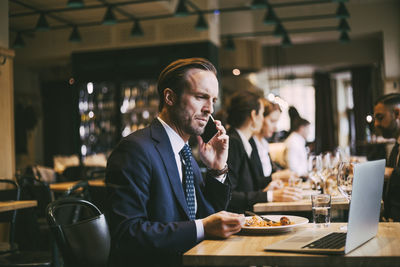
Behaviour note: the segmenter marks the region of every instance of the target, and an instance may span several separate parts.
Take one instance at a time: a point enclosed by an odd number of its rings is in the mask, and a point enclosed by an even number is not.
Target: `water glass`
[[[331,195],[327,194],[319,194],[317,195],[312,195],[311,198],[312,206],[313,222],[316,227],[328,227],[330,223],[331,217]]]

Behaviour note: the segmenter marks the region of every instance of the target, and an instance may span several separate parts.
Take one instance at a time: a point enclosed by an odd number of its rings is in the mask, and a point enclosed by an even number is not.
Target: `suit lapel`
[[[232,129],[230,133],[231,136],[239,140],[242,146],[243,152],[245,155],[246,160],[248,164],[247,163],[248,167],[249,175],[253,184],[253,188],[258,188],[258,182],[256,178],[258,176],[257,173],[256,168],[253,163],[251,158],[248,156],[241,138],[239,134],[236,130]],[[251,156],[254,152],[254,150],[253,148]]]
[[[151,131],[151,137],[156,141],[155,146],[164,164],[165,170],[171,186],[177,200],[187,216],[189,216],[188,208],[183,190],[182,183],[180,180],[179,174],[175,160],[175,157],[167,134],[161,123],[156,118],[152,123],[150,127]]]

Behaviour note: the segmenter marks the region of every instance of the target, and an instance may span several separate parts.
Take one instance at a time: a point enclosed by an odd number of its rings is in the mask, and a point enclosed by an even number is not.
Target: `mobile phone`
[[[205,127],[203,134],[201,134],[202,140],[203,138],[204,143],[208,143],[210,139],[212,139],[218,132],[218,128],[217,130],[216,125],[212,116],[210,115],[209,119]]]

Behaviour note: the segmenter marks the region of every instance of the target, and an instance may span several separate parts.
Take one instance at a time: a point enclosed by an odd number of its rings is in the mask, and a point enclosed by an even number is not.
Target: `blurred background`
[[[46,166],[60,173],[69,165],[104,166],[109,152],[123,136],[147,125],[157,114],[158,97],[156,87],[157,77],[162,68],[175,59],[187,57],[206,57],[217,66],[220,84],[220,99],[215,110],[223,109],[228,98],[234,91],[248,89],[259,90],[267,98],[280,104],[283,111],[278,130],[283,133],[289,129],[290,123],[287,110],[290,105],[295,106],[301,115],[312,123],[308,140],[317,154],[340,147],[347,149],[354,155],[373,157],[373,153],[384,153],[387,140],[382,141],[374,135],[372,112],[374,100],[383,93],[399,92],[400,70],[400,2],[396,0],[196,0],[52,0],[0,0],[0,139],[0,176],[12,178],[16,171],[32,165]],[[279,132],[271,141],[282,142]]]

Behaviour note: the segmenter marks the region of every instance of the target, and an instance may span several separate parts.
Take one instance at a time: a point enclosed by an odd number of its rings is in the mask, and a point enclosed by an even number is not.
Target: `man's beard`
[[[178,129],[178,131],[182,131],[187,134],[194,136],[200,135],[204,132],[205,126],[205,124],[202,128],[201,126],[197,127],[192,126],[192,119],[190,115],[180,106],[176,106],[172,108],[171,116],[172,118],[174,123]]]
[[[391,127],[387,128],[379,127],[377,129],[379,133],[381,133],[384,138],[397,138],[397,134],[398,130],[399,130],[395,121],[389,126]]]
[[[396,129],[392,128],[388,129],[384,129],[380,128],[379,131],[385,139],[386,138],[393,138],[397,136],[395,136],[396,132]]]

